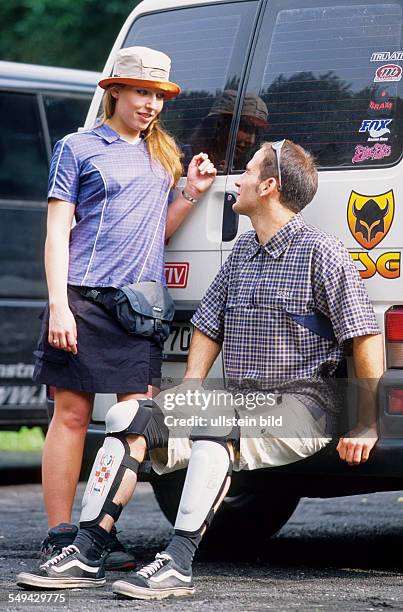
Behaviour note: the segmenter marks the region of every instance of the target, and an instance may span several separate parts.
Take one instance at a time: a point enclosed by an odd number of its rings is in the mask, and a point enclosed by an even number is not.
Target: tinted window
[[[0,297],[46,297],[43,257],[46,228],[46,210],[37,210],[15,207],[8,209],[0,209]]]
[[[325,0],[320,2],[278,1],[269,3],[259,39],[248,87],[250,95],[258,95],[268,108],[268,125],[252,133],[255,145],[264,140],[291,139],[313,152],[320,166],[325,167],[349,166],[354,168],[395,163],[401,156],[402,122],[401,78],[403,63],[403,53],[393,57],[392,52],[402,50],[402,2],[350,2],[340,6]],[[234,170],[244,170],[244,160],[234,158]],[[386,55],[375,55],[385,51]]]
[[[78,128],[84,125],[85,119],[91,99],[90,97],[75,97],[53,96],[47,95],[43,97],[45,106],[49,130],[52,146],[59,140],[69,133],[77,131]]]
[[[36,96],[35,95],[6,92],[0,92],[0,115],[1,119],[0,140],[0,198],[15,200],[46,200],[48,164]]]
[[[251,33],[251,28],[257,5],[255,1],[175,10],[143,16],[135,22],[124,44],[125,47],[135,45],[148,46],[163,51],[171,57],[172,63],[171,79],[182,87],[182,94],[174,100],[166,103],[162,117],[165,126],[183,147],[187,162],[193,153],[208,152],[221,171],[225,168],[226,153],[234,105]],[[225,90],[230,90],[229,101],[219,101]]]

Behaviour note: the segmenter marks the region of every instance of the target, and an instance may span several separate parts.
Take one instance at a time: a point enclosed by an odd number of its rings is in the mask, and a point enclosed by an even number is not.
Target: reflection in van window
[[[125,47],[136,45],[147,46],[166,52],[172,58],[172,69],[170,78],[181,86],[182,92],[180,96],[165,104],[162,119],[167,130],[173,134],[183,150],[185,157],[185,166],[193,155],[202,151],[208,153],[220,171],[224,170],[226,161],[228,140],[233,112],[233,106],[224,114],[215,112],[215,105],[225,90],[231,90],[236,95],[250,37],[251,26],[257,9],[257,2],[241,2],[225,5],[213,5],[156,13],[143,16],[135,21],[124,43]]]
[[[88,97],[74,97],[43,95],[49,131],[52,147],[59,140],[64,137],[67,133],[77,131],[77,128],[84,125],[85,119],[89,106],[90,101]]]
[[[8,92],[0,92],[0,115],[3,119],[0,135],[0,198],[14,200],[35,200],[40,201],[46,199],[48,163],[36,97],[32,95]]]
[[[310,3],[276,1],[269,4],[262,31],[273,32],[256,52],[249,83],[261,82],[260,90],[256,92],[268,106],[268,126],[257,138],[256,146],[264,140],[276,141],[285,138],[293,140],[312,152],[322,167],[381,165],[397,162],[401,154],[400,116],[402,112],[399,75],[389,80],[387,75],[377,75],[378,69],[391,62],[374,61],[373,53],[385,51],[398,51],[402,49],[402,2],[374,3],[353,3],[348,6],[334,6],[333,2],[323,1],[316,8]],[[234,159],[234,169],[243,171],[245,162]],[[401,74],[401,62],[397,61],[396,71]]]

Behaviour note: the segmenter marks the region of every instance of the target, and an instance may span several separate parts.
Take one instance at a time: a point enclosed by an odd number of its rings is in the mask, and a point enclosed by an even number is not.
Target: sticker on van
[[[386,236],[392,224],[395,207],[395,202],[393,190],[377,195],[365,195],[352,191],[349,200],[347,214],[349,228],[356,241],[363,247],[367,249],[371,249],[378,245]]]
[[[169,288],[185,288],[187,287],[189,268],[189,262],[165,262],[165,274],[166,286]]]
[[[376,195],[365,195],[352,191],[349,200],[347,214],[349,228],[356,241],[364,248],[370,250],[379,244],[385,237],[390,229],[393,221],[395,206],[395,200],[393,190]],[[401,263],[401,253],[397,251],[381,253],[376,259],[368,251],[350,252],[353,261],[357,263],[361,278],[370,279],[377,273],[385,279],[395,279],[400,277]]]
[[[389,126],[393,119],[364,119],[359,129],[360,133],[368,132],[369,136],[368,141],[387,141],[388,137],[387,134],[390,134]]]
[[[374,82],[385,82],[400,81],[402,77],[402,67],[396,64],[388,64],[381,66],[376,70],[375,75]]]
[[[373,146],[369,146],[357,145],[355,148],[355,152],[352,161],[353,164],[363,162],[369,160],[377,160],[382,159],[391,155],[392,148],[389,145],[381,143],[377,143]]]
[[[373,52],[370,59],[371,62],[382,61],[403,61],[403,51],[395,51],[391,52],[387,51],[385,52]]]

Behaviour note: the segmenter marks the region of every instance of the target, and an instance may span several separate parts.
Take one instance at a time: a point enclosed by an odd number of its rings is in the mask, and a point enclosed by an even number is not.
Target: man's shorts
[[[233,407],[230,401],[221,403],[219,409],[211,408],[208,412],[212,417],[209,433],[214,432],[214,423],[233,422],[239,425],[240,438],[238,451],[235,456],[234,469],[238,471],[280,466],[295,462],[313,455],[329,443],[332,438],[325,434],[326,419],[324,413],[319,419],[314,417],[310,410],[304,405],[300,398],[291,394],[285,394],[277,397],[273,404],[250,412]],[[192,426],[178,428],[170,426],[169,431],[169,440],[167,449],[157,449],[150,452],[153,468],[159,475],[186,467],[190,458],[192,442],[188,439],[192,431]],[[179,416],[188,419],[192,412],[185,407]],[[167,424],[172,425],[173,415],[164,410],[164,415],[168,416]],[[155,399],[162,410],[163,404],[161,399],[162,394]],[[222,434],[223,428],[217,426],[217,435]],[[221,416],[218,422],[217,415]],[[203,412],[203,417],[208,413]]]

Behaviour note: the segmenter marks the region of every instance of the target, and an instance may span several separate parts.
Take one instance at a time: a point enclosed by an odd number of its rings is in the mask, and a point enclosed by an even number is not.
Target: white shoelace
[[[137,572],[140,575],[145,578],[148,578],[157,572],[164,564],[164,560],[172,560],[168,555],[160,555],[159,552],[156,556],[156,560],[152,562]]]
[[[41,568],[50,567],[56,564],[71,554],[72,554],[76,552],[80,552],[78,548],[77,547],[73,545],[69,545],[69,546],[63,548],[61,553],[40,566]]]

